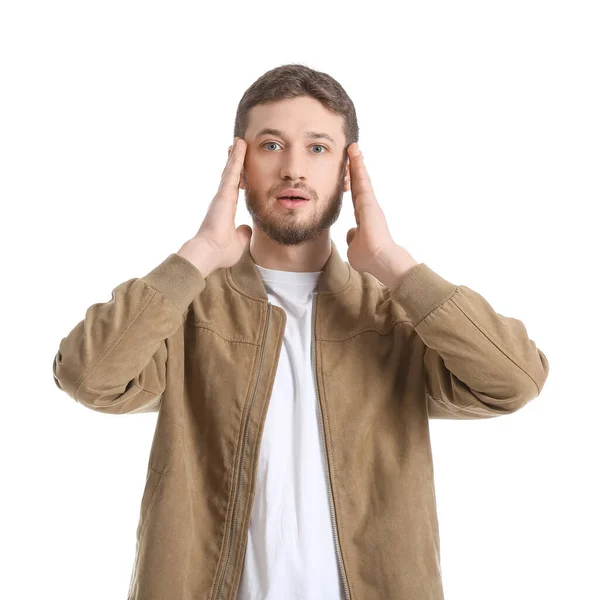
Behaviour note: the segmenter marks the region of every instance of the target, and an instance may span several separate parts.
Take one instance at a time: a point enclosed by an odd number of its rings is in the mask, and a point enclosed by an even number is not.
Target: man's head
[[[341,210],[343,193],[350,190],[349,160],[346,147],[358,140],[358,126],[353,104],[339,83],[329,76],[300,65],[284,65],[266,73],[247,90],[239,103],[234,134],[248,142],[240,184],[245,191],[246,206],[253,219],[254,228],[258,228],[274,241],[282,245],[298,245],[316,238],[336,222]],[[286,207],[276,198],[289,188],[300,190],[311,199],[302,206]]]

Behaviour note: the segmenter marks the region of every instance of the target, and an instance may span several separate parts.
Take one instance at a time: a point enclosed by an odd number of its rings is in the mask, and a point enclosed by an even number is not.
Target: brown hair
[[[343,129],[346,141],[346,149],[352,142],[358,142],[359,130],[354,104],[342,86],[331,76],[302,64],[286,64],[267,71],[246,89],[238,105],[235,121],[233,138],[237,136],[243,138],[247,127],[249,111],[253,106],[301,96],[308,96],[317,100],[329,111],[344,118]]]

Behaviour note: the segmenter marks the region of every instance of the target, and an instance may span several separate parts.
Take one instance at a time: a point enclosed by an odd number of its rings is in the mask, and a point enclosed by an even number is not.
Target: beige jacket
[[[111,301],[91,305],[82,321],[61,341],[53,366],[55,384],[82,405],[99,412],[117,414],[159,411],[149,460],[136,537],[137,542],[128,600],[225,600],[236,598],[246,549],[260,443],[286,323],[285,311],[269,302],[266,291],[248,247],[234,267],[215,270],[205,280],[194,264],[173,253],[146,275],[126,281],[113,289]],[[481,419],[513,413],[539,395],[549,372],[548,360],[529,337],[522,321],[498,314],[481,295],[467,287],[449,282],[422,263],[413,267],[393,291],[367,273],[359,273],[342,260],[333,241],[332,252],[321,275],[313,301],[311,358],[316,375],[316,394],[321,409],[328,489],[339,567],[348,600],[443,600],[439,535],[428,418]]]

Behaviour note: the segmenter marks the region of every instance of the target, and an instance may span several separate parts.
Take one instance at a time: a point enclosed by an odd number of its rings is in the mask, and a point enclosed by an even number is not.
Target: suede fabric
[[[146,275],[123,282],[113,290],[111,301],[92,305],[83,318],[61,342],[53,364],[54,383],[76,401],[93,410],[114,415],[158,411],[142,499],[128,600],[215,600],[236,598],[245,554],[259,448],[286,321],[284,310],[268,302],[266,291],[248,247],[234,267],[214,270],[206,279],[190,261],[173,253]],[[449,282],[423,263],[412,268],[392,291],[368,273],[359,273],[341,258],[332,240],[332,252],[318,281],[313,318],[314,363],[342,566],[348,599],[444,600],[440,562],[440,542],[428,419],[479,419],[514,413],[540,394],[549,372],[548,359],[530,338],[522,321],[498,314],[481,295],[467,287]]]

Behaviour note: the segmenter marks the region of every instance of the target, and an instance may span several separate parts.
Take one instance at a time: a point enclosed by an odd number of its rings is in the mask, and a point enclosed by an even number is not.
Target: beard
[[[244,174],[246,207],[253,220],[254,225],[261,229],[272,241],[284,246],[297,246],[316,239],[336,222],[341,212],[343,195],[343,183],[346,167],[346,157],[341,162],[339,176],[333,190],[328,199],[322,204],[317,196],[311,193],[310,205],[290,209],[286,209],[278,202],[276,198],[266,199],[250,188],[248,182],[246,174]]]

